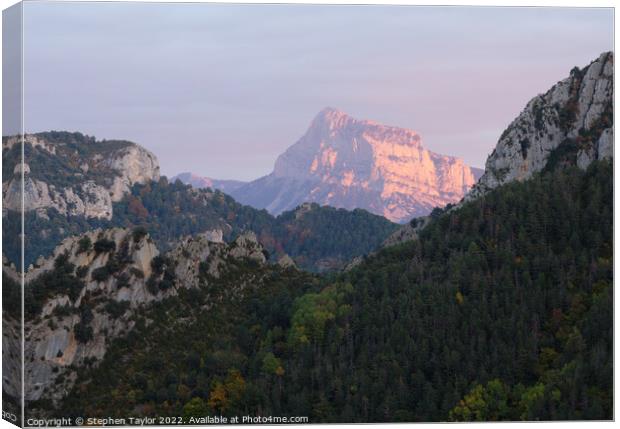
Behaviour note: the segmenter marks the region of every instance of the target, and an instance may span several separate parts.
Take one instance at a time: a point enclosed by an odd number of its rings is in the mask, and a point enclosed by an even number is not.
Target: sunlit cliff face
[[[374,202],[371,210],[392,220],[401,222],[436,207],[459,201],[475,182],[474,173],[460,159],[433,153],[423,147],[420,136],[415,131],[380,124],[366,120],[357,120],[338,110],[327,108],[319,113],[304,136],[277,159],[273,175],[277,177],[316,181],[335,186],[321,203],[339,206],[338,201],[344,194],[365,191],[377,193],[381,202]]]

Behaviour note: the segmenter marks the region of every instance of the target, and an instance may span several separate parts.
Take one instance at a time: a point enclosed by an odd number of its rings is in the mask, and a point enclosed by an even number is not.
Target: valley
[[[174,416],[187,420],[209,416],[262,415],[307,415],[310,423],[535,420],[608,420],[613,416],[613,53],[607,51],[584,68],[576,68],[544,94],[533,97],[500,137],[482,173],[455,158],[427,151],[416,132],[356,119],[330,107],[319,113],[304,136],[277,159],[272,174],[248,183],[226,182],[184,174],[173,180],[161,175],[157,156],[134,142],[100,140],[78,133],[55,131],[25,135],[23,165],[18,137],[3,137],[3,370],[3,397],[8,410],[19,410],[21,341],[19,323],[25,317],[25,389],[29,418],[79,417],[108,418]],[[25,222],[24,290],[21,286],[21,221]]]

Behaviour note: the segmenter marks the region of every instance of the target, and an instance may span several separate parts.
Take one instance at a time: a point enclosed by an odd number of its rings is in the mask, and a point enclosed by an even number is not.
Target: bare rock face
[[[205,261],[209,260],[208,269],[209,274],[216,277],[219,275],[219,265],[224,263],[224,258],[217,258],[227,246],[222,239],[222,232],[219,230],[205,232],[194,237],[187,237],[181,240],[176,247],[169,252],[169,256],[175,261],[175,274],[177,279],[184,279],[183,283],[183,287],[189,288],[198,287],[200,282],[199,278],[200,264]]]
[[[241,187],[248,182],[233,180],[219,180],[201,176],[188,172],[184,172],[172,177],[171,182],[174,182],[179,179],[182,183],[191,185],[195,188],[201,189],[202,188],[208,188],[221,190],[222,192],[229,193]]]
[[[249,231],[242,234],[234,240],[230,254],[236,258],[247,258],[262,264],[268,262],[262,247],[258,241],[257,237],[254,232]]]
[[[146,255],[151,259],[159,253],[147,235],[136,241],[128,230],[115,228],[105,231],[95,230],[78,237],[67,238],[56,248],[52,256],[46,259],[41,258],[25,275],[26,288],[41,276],[53,270],[57,259],[66,255],[68,262],[77,270],[83,270],[84,286],[73,299],[65,294],[50,295],[42,304],[38,315],[26,317],[24,357],[25,390],[26,400],[36,400],[47,394],[52,400],[62,397],[68,390],[72,382],[72,377],[65,378],[64,384],[53,384],[58,377],[66,373],[70,366],[100,360],[105,353],[107,338],[118,335],[133,327],[133,322],[127,317],[114,317],[105,310],[105,303],[94,304],[94,296],[106,297],[106,302],[116,302],[127,301],[127,308],[135,308],[146,302],[145,279],[134,274],[145,262],[140,259]],[[114,248],[126,255],[126,265],[106,281],[94,280],[93,272],[106,266],[115,252],[96,251],[93,244],[100,240],[107,240],[114,244]],[[81,324],[87,324],[92,333],[88,341],[80,341],[76,336],[76,329]],[[11,394],[20,394],[13,391],[18,382],[5,378],[3,388]],[[17,280],[18,276],[11,267],[4,265],[4,273]],[[3,360],[10,360],[15,347],[8,347],[3,353]],[[3,325],[9,328],[13,322],[7,315],[3,315]],[[127,275],[127,281],[121,287],[120,278]],[[88,239],[90,246],[84,248],[83,239]],[[9,373],[19,377],[20,371]],[[150,301],[157,298],[149,296]],[[44,283],[36,287],[45,287]]]
[[[25,390],[27,401],[48,398],[57,401],[69,391],[75,380],[75,369],[86,364],[96,364],[104,357],[110,340],[127,334],[135,325],[134,316],[137,310],[152,303],[177,295],[181,289],[199,288],[212,278],[219,278],[222,272],[226,271],[231,260],[252,260],[259,264],[266,264],[265,252],[253,233],[242,234],[232,244],[225,243],[219,230],[210,231],[180,240],[172,250],[162,256],[147,233],[120,228],[93,230],[81,236],[65,238],[49,258],[41,258],[25,275],[26,288],[33,287],[45,288],[41,281],[58,268],[59,260],[66,260],[61,270],[69,269],[76,279],[81,279],[82,285],[74,294],[51,292],[44,297],[36,314],[27,314],[25,328]],[[3,380],[4,391],[18,397],[21,391],[19,363],[21,359],[19,325],[9,314],[3,314],[3,364],[7,375]],[[3,272],[16,282],[20,277],[6,258],[3,262]],[[35,305],[27,301],[27,306]]]
[[[288,254],[284,254],[279,258],[277,262],[281,267],[286,268],[297,268],[297,267],[294,261]]]
[[[97,185],[92,181],[86,181],[75,187],[57,189],[54,185],[49,185],[45,182],[33,179],[26,172],[23,183],[24,195],[23,207],[25,211],[47,208],[54,208],[61,213],[74,216],[81,215],[94,218],[112,219],[112,201],[109,193],[104,187]],[[3,202],[5,209],[20,210],[22,202],[21,198],[22,178],[21,174],[17,174],[6,185]],[[23,165],[27,167],[28,163]]]
[[[276,215],[296,207],[305,202],[314,202],[339,208],[351,209],[362,208],[396,222],[404,222],[413,217],[427,214],[435,207],[458,201],[467,193],[481,172],[467,166],[458,158],[436,154],[424,148],[420,136],[414,131],[380,124],[366,120],[357,120],[338,110],[327,108],[320,112],[302,138],[278,157],[273,172],[269,175],[244,185],[223,190],[240,202],[259,208],[264,208]],[[195,177],[178,176],[187,183],[200,184]]]
[[[158,161],[152,153],[137,145],[127,142],[115,146],[111,143],[92,141],[83,144],[97,147],[88,155],[82,155],[60,141],[49,142],[37,135],[25,135],[24,144],[29,150],[25,163],[21,164],[21,157],[13,157],[15,164],[13,177],[3,184],[3,209],[20,211],[22,207],[22,185],[24,190],[24,211],[36,210],[44,217],[44,209],[51,208],[56,209],[59,213],[71,216],[83,216],[90,218],[111,219],[113,214],[112,203],[118,201],[129,192],[133,184],[159,180],[160,175]],[[18,137],[10,137],[3,142],[3,150],[14,151],[19,148],[22,140]],[[65,168],[55,172],[43,171],[50,167],[44,163],[50,159],[50,165],[56,165],[52,160],[56,161]],[[14,167],[3,161],[3,167]],[[32,165],[27,162],[31,159],[36,162]],[[22,175],[22,165],[25,169]]]
[[[569,160],[581,168],[585,168],[594,160],[610,158],[613,154],[613,53],[608,51],[583,69],[573,68],[569,77],[559,82],[544,94],[534,97],[501,136],[496,147],[487,160],[484,174],[466,198],[468,200],[478,197],[487,191],[510,181],[528,179],[534,174],[541,171],[551,162],[565,162]]]
[[[487,159],[485,172],[459,205],[477,198],[492,189],[515,180],[526,180],[552,164],[571,164],[585,170],[593,161],[611,158],[613,154],[613,54],[608,51],[583,69],[573,68],[569,77],[559,82],[545,93],[530,100],[522,112],[503,133],[491,155]],[[429,218],[418,218],[414,225],[403,225],[384,242],[382,246],[389,246],[416,239],[419,231],[429,223]]]
[[[23,139],[24,143],[28,143],[34,148],[39,148],[51,154],[56,154],[56,149],[54,145],[49,143],[43,139],[35,135],[30,134],[26,134]],[[21,146],[22,142],[21,135],[7,137],[3,142],[3,151],[12,149],[15,146]]]
[[[207,231],[202,233],[197,236],[202,237],[203,237],[210,242],[219,243],[224,243],[223,236],[223,231],[219,229],[214,229],[216,230]]]
[[[419,232],[429,224],[431,220],[431,216],[426,216],[417,218],[406,224],[401,226],[384,241],[381,247],[387,247],[399,244],[408,241],[417,239]]]
[[[124,195],[128,193],[132,185],[138,183],[142,184],[159,180],[160,176],[160,170],[158,161],[154,154],[137,145],[133,145],[118,151],[103,161],[103,164],[122,174],[116,177],[110,192],[113,201],[120,201]]]

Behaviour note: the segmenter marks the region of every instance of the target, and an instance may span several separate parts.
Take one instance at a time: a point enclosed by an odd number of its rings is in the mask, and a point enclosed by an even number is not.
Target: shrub
[[[127,301],[120,301],[112,300],[105,305],[105,309],[112,317],[117,318],[121,317],[129,309],[130,303]]]
[[[169,261],[164,257],[160,255],[158,255],[152,259],[151,264],[153,271],[156,275],[160,275],[164,272]]]
[[[159,287],[157,278],[155,276],[151,275],[147,281],[146,284],[147,289],[151,294],[156,295],[159,291]]]
[[[118,272],[121,268],[121,264],[117,257],[110,257],[107,263],[106,262],[106,266],[108,270],[111,274]]]
[[[76,266],[68,261],[69,257],[68,252],[65,252],[56,257],[54,264],[54,269],[60,273],[67,274],[72,274]]]
[[[94,243],[94,249],[97,253],[101,253],[112,252],[116,250],[116,246],[115,241],[103,238],[101,239],[100,239]]]
[[[132,262],[132,258],[130,254],[129,253],[129,242],[126,238],[120,245],[120,247],[117,252],[116,256],[116,260],[121,264],[127,264]]]
[[[132,236],[133,234],[133,239],[136,243],[142,240],[148,233],[145,227],[141,226],[137,226],[133,231]]]
[[[170,271],[166,271],[164,274],[163,278],[159,283],[159,289],[163,291],[172,288],[174,285],[175,276]]]
[[[433,219],[435,219],[439,217],[444,213],[444,209],[443,209],[439,207],[436,207],[431,211],[430,216]]]
[[[131,274],[140,279],[144,278],[144,272],[141,270],[135,267],[131,267],[129,270]]]
[[[415,228],[420,225],[425,221],[421,218],[412,218],[410,222],[410,226],[415,229]]]
[[[63,318],[72,314],[74,310],[72,306],[68,305],[62,305],[64,306],[59,306],[55,307],[52,313],[55,316],[59,319],[63,319]]]
[[[93,331],[92,327],[82,321],[75,325],[74,332],[75,337],[78,342],[82,343],[86,343],[93,338]]]
[[[521,152],[523,159],[526,159],[528,150],[530,148],[531,144],[531,143],[528,138],[525,138],[521,140],[520,141]]]
[[[79,278],[85,278],[88,273],[89,268],[87,267],[89,266],[81,266],[77,268],[76,272],[76,276]]]
[[[117,276],[117,288],[120,289],[124,287],[128,287],[130,283],[129,282],[130,278],[128,274],[126,273],[122,273]]]
[[[87,236],[84,236],[79,240],[78,245],[78,254],[80,253],[89,251],[92,247],[92,243],[91,239]]]
[[[109,279],[112,273],[109,270],[107,265],[96,269],[92,271],[91,275],[91,279],[98,282],[103,282]]]

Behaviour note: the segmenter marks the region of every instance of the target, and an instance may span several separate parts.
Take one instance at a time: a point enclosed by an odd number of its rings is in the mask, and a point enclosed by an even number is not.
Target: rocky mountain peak
[[[397,143],[403,145],[421,145],[421,138],[417,132],[408,129],[386,125],[367,119],[357,119],[338,109],[327,107],[318,113],[312,122],[306,134],[319,134],[323,136],[328,136],[333,138],[337,136],[345,137],[358,134],[367,134],[375,137],[374,141],[368,142],[372,145],[376,145],[382,143],[386,137],[397,139]]]
[[[487,159],[485,172],[460,204],[476,199],[492,189],[515,180],[525,180],[537,173],[560,164],[575,165],[584,169],[593,161],[613,157],[613,52],[605,52],[583,69],[574,66],[567,78],[560,81],[546,92],[531,99],[520,114],[515,118],[499,138],[497,145]],[[430,223],[430,217],[424,217],[402,226],[383,243],[388,246],[415,239],[420,231]]]
[[[461,159],[451,156],[434,153],[423,146],[421,136],[414,130],[385,125],[368,119],[357,119],[336,108],[326,107],[315,116],[303,136],[278,157],[272,173],[249,183],[229,185],[223,181],[197,177],[187,172],[176,177],[182,181],[198,187],[214,187],[228,193],[240,202],[261,209],[265,208],[274,215],[291,210],[306,202],[352,210],[359,207],[397,222],[404,222],[414,217],[428,214],[433,208],[460,200],[483,172],[465,165]]]
[[[415,216],[426,214],[435,207],[458,201],[475,182],[477,172],[466,165],[458,158],[436,154],[424,148],[420,135],[412,130],[385,125],[368,120],[358,120],[339,110],[332,108],[325,108],[315,117],[305,134],[293,145],[277,158],[272,174],[233,191],[231,195],[242,202],[260,208],[266,208],[274,214],[293,209],[303,202],[314,202],[346,209],[363,208],[401,223]],[[272,189],[286,186],[284,182],[296,189]],[[256,188],[268,182],[269,190]]]
[[[315,128],[324,128],[332,132],[342,130],[351,130],[356,127],[364,128],[364,132],[373,132],[377,134],[391,132],[396,134],[410,137],[410,140],[404,139],[399,143],[404,144],[415,144],[421,142],[421,138],[418,133],[412,130],[404,128],[382,124],[378,122],[368,119],[360,119],[353,117],[341,110],[331,107],[326,107],[317,114],[310,126],[308,132]]]
[[[614,56],[612,52],[605,52],[590,64],[581,69],[576,67],[571,70],[569,76],[556,84],[545,93],[531,99],[520,114],[508,127],[500,137],[496,147],[487,160],[484,174],[466,198],[473,199],[498,186],[514,180],[524,180],[541,171],[558,163],[566,163],[585,168],[594,160],[607,158],[613,155],[613,67]]]
[[[348,122],[354,121],[356,120],[344,112],[338,109],[331,107],[326,107],[318,113],[313,122],[311,126],[318,126],[322,125],[326,126],[331,129],[336,129],[345,127]]]

